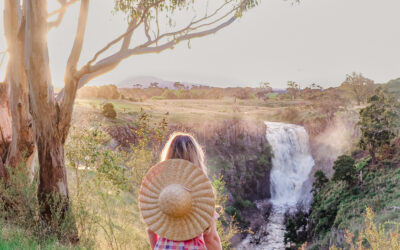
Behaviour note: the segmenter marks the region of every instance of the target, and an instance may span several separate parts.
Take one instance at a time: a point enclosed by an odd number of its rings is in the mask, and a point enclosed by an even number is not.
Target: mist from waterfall
[[[272,163],[273,167],[271,171],[270,179],[271,187],[271,201],[274,206],[293,207],[299,202],[309,199],[311,195],[309,190],[303,186],[307,180],[314,165],[314,161],[311,155],[309,145],[309,137],[304,127],[296,125],[274,122],[265,122],[267,127],[266,132],[266,137],[272,149],[273,154]]]

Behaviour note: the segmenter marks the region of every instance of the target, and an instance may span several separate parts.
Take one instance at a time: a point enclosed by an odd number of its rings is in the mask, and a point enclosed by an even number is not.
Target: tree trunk
[[[45,230],[51,233],[55,233],[61,238],[66,236],[68,241],[74,244],[79,241],[78,234],[74,219],[69,205],[70,205],[69,193],[67,183],[67,175],[64,160],[64,146],[59,138],[49,135],[37,136],[37,145],[40,168],[39,172],[40,178],[38,190],[38,196],[40,207],[40,219]]]
[[[370,153],[371,158],[371,162],[372,164],[376,164],[377,160],[376,159],[376,149],[373,147],[371,147],[369,151]]]
[[[72,217],[67,216],[69,209],[69,197],[66,170],[64,162],[64,145],[66,136],[65,125],[59,121],[63,120],[60,116],[60,108],[54,97],[53,87],[51,81],[47,42],[45,38],[47,35],[47,1],[25,1],[26,16],[25,65],[26,74],[30,89],[29,93],[30,105],[30,110],[33,118],[39,159],[40,171],[40,181],[38,191],[38,197],[40,208],[40,218],[43,225],[63,237],[67,234],[68,239],[74,244],[78,239],[78,236],[76,227]],[[70,225],[67,232],[61,232],[58,230],[65,227],[66,223]]]
[[[9,146],[12,137],[11,122],[11,116],[9,111],[9,107],[7,89],[7,85],[3,83],[0,83],[0,177],[2,178],[6,177],[6,170],[4,165],[6,159]]]
[[[14,167],[19,167],[33,178],[33,162],[35,149],[34,136],[32,125],[32,119],[29,112],[28,86],[26,76],[24,70],[24,38],[25,34],[24,29],[24,23],[21,10],[18,1],[8,0],[5,2],[4,21],[5,32],[9,56],[6,75],[6,82],[9,88],[9,105],[12,121],[12,140],[9,147],[5,166]]]

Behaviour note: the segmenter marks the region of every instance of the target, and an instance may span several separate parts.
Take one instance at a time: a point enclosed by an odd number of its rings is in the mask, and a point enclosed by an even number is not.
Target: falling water
[[[266,132],[266,137],[272,148],[273,155],[272,162],[273,167],[270,174],[270,185],[272,210],[267,223],[260,228],[260,232],[257,232],[258,236],[248,236],[237,249],[285,249],[283,239],[285,230],[284,225],[284,215],[286,211],[290,210],[292,211],[296,209],[296,205],[300,203],[307,203],[311,197],[310,188],[305,185],[314,164],[314,161],[310,152],[308,135],[304,127],[291,124],[272,122],[265,122],[267,127]],[[252,244],[252,237],[257,237],[262,239],[256,244]],[[259,236],[266,235],[265,237]]]
[[[271,171],[270,184],[271,182],[271,201],[274,206],[285,207],[295,207],[298,202],[308,199],[311,194],[309,192],[304,193],[303,185],[308,178],[310,172],[314,165],[314,161],[311,155],[309,147],[309,140],[308,135],[304,127],[290,124],[271,122],[265,122],[267,127],[266,134],[267,139],[272,148],[273,155],[272,162],[273,167]]]

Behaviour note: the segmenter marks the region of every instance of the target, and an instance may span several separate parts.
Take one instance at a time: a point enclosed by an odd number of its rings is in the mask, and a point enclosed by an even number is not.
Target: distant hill
[[[198,87],[202,86],[207,87],[209,86],[199,84],[195,84],[186,82],[174,81],[163,80],[163,79],[151,76],[134,76],[136,77],[131,77],[124,80],[118,83],[117,86],[119,88],[138,88],[142,89],[150,87],[155,87],[173,89],[177,89],[177,85],[174,83],[178,83],[182,85],[187,89],[191,89],[193,87]]]

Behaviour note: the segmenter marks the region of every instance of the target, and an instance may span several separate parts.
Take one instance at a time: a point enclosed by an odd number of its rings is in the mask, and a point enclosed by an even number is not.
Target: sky
[[[172,50],[168,50],[159,54],[134,56],[124,61],[115,70],[91,81],[90,85],[109,84],[117,84],[125,79],[136,76],[154,76],[165,80],[190,82],[222,87],[239,86],[257,87],[260,82],[268,81],[274,88],[284,88],[288,81],[295,81],[304,87],[314,82],[324,87],[337,86],[344,80],[345,75],[354,71],[359,72],[379,83],[400,77],[400,29],[399,0],[302,0],[300,4],[293,4],[289,1],[279,0],[263,0],[259,6],[249,11],[239,20],[216,34],[191,41],[191,48],[184,42],[179,44]],[[127,25],[123,14],[112,14],[113,0],[91,0],[88,23],[80,64],[85,63],[103,46],[125,31]],[[79,4],[74,4],[68,11],[60,27],[51,30],[48,35],[49,50],[53,82],[56,87],[62,87],[66,62],[71,49],[76,27]],[[2,14],[0,24],[0,51],[6,50]],[[57,8],[57,0],[49,0],[49,10]],[[5,63],[0,67],[0,77],[4,79]],[[4,0],[0,0],[0,13],[3,13]]]

